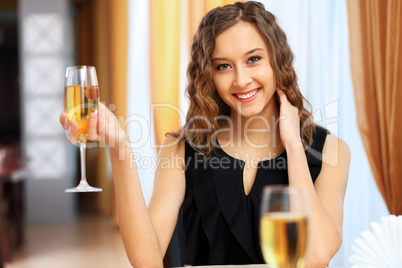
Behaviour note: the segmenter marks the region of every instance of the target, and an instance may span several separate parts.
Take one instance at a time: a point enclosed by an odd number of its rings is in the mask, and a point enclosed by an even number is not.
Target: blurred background
[[[79,174],[78,147],[68,143],[65,133],[58,121],[63,108],[64,71],[68,65],[92,65],[96,67],[100,86],[100,98],[118,117],[128,133],[135,152],[145,199],[148,203],[152,190],[156,154],[166,132],[174,130],[183,125],[188,104],[184,92],[190,42],[200,20],[207,11],[217,6],[235,2],[221,0],[0,0],[0,166],[1,174],[0,203],[1,263],[10,268],[37,267],[129,267],[118,229],[118,221],[114,201],[113,183],[107,149],[103,144],[89,144],[87,151],[87,177],[91,185],[103,188],[102,193],[69,194],[63,191],[78,184]],[[397,196],[392,184],[381,182],[382,178],[394,177],[400,173],[387,174],[378,170],[388,169],[388,158],[376,153],[381,150],[386,156],[395,136],[388,133],[388,124],[380,125],[384,131],[377,135],[391,137],[380,142],[375,149],[365,140],[378,126],[365,127],[364,112],[371,109],[373,114],[382,114],[387,107],[394,109],[396,105],[371,106],[362,104],[368,97],[355,92],[364,76],[352,77],[365,57],[350,59],[349,36],[365,37],[360,28],[373,17],[387,18],[387,12],[400,12],[401,4],[391,0],[365,6],[364,1],[354,1],[356,7],[344,0],[321,1],[317,0],[267,0],[261,1],[269,11],[275,14],[286,33],[295,57],[295,66],[302,94],[312,103],[315,121],[349,144],[352,154],[344,211],[343,245],[331,262],[333,266],[348,267],[353,242],[363,230],[369,229],[371,221],[379,221],[381,217],[399,211],[392,205]],[[173,241],[166,258],[166,266],[178,265],[177,241]],[[366,16],[361,9],[356,17],[361,22],[352,24],[347,17],[359,7],[365,7]],[[394,54],[385,49],[396,47],[379,43],[389,59]],[[393,126],[398,123],[399,115],[391,110]],[[356,48],[352,51],[371,51],[379,48],[374,45],[370,49]],[[394,92],[387,97],[395,100],[401,97]],[[370,91],[372,101],[382,97]],[[379,83],[395,88],[394,84],[386,84],[385,80]],[[376,66],[375,57],[368,62]],[[369,8],[377,10],[380,14],[370,12]],[[380,169],[375,159],[383,163]],[[352,44],[366,44],[358,40]],[[384,57],[379,59],[385,66]],[[390,81],[394,78],[383,75]]]

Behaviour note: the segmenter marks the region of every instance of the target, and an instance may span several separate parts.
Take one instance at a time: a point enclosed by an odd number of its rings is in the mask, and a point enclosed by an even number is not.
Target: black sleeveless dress
[[[188,255],[188,264],[197,265],[248,264],[257,264],[264,263],[259,245],[259,214],[262,189],[265,185],[288,184],[287,161],[287,156],[285,152],[273,159],[259,162],[256,177],[250,193],[246,195],[244,191],[243,180],[243,170],[245,163],[241,160],[231,157],[219,147],[213,156],[206,158],[192,148],[186,140],[185,144],[186,182],[186,189],[185,198],[181,208],[181,213],[178,225],[182,225],[181,240],[185,242],[181,247],[182,255]],[[312,145],[306,152],[309,169],[314,183],[321,170],[322,160],[322,151],[328,131],[316,126]]]

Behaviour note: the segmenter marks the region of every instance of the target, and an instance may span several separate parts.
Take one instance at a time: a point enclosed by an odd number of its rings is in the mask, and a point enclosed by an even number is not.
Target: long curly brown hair
[[[294,56],[288,44],[284,31],[280,28],[274,15],[266,10],[261,3],[249,1],[247,2],[239,2],[214,9],[208,12],[202,20],[194,37],[191,49],[191,59],[187,70],[188,82],[186,94],[190,101],[189,107],[186,118],[186,124],[176,132],[166,134],[181,138],[186,138],[193,148],[205,155],[209,155],[214,151],[215,137],[214,133],[222,127],[222,117],[229,116],[230,108],[219,96],[212,80],[212,69],[211,56],[214,49],[216,37],[230,27],[242,21],[252,23],[265,38],[271,56],[270,61],[276,77],[276,86],[284,91],[290,103],[299,109],[301,136],[305,148],[311,146],[314,129],[314,125],[311,112],[305,108],[305,105],[311,107],[309,103],[302,95],[298,87],[297,78],[293,65]]]

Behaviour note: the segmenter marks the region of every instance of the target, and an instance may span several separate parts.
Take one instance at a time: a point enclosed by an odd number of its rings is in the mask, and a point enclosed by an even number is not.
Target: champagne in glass
[[[263,196],[261,206],[260,229],[260,240],[262,253],[266,262],[276,268],[299,268],[304,267],[308,236],[308,219],[306,199],[302,188],[283,186],[266,186],[263,191]]]
[[[77,122],[79,127],[77,138],[80,145],[81,179],[78,186],[65,190],[67,192],[95,192],[102,191],[102,189],[90,186],[87,182],[85,164],[85,152],[88,132],[89,118],[92,113],[97,113],[99,101],[99,93],[98,82],[95,68],[91,66],[73,66],[67,68],[65,78],[64,104],[66,113],[68,118],[71,122]]]

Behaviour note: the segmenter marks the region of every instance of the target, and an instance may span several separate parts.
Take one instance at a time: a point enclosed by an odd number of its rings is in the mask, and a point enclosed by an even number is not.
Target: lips
[[[239,93],[231,94],[239,100],[243,102],[247,102],[252,100],[255,99],[259,92],[260,92],[261,88],[257,88],[249,91]]]

